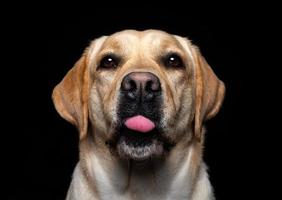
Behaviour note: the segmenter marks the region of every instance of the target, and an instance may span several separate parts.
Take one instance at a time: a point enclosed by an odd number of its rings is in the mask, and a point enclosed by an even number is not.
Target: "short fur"
[[[203,123],[217,114],[223,100],[225,89],[223,82],[218,79],[197,48],[188,39],[155,30],[138,31],[132,30],[127,30],[99,38],[93,41],[76,64],[55,88],[52,95],[55,106],[59,114],[65,119],[76,126],[80,134],[80,160],[77,164],[66,200],[120,200],[151,200],[181,199],[192,200],[209,200],[214,199],[212,189],[202,157],[204,134]],[[162,87],[163,103],[163,115],[161,122],[165,137],[176,145],[161,157],[149,159],[143,163],[131,159],[125,160],[120,158],[117,153],[108,148],[107,141],[114,137],[115,129],[118,119],[117,109],[119,101],[119,91],[122,79],[131,72],[151,72],[159,78]],[[175,51],[181,56],[186,67],[185,69],[169,69],[163,66],[157,58],[168,51]],[[114,70],[98,70],[99,60],[108,52],[118,53],[124,59],[120,67]]]

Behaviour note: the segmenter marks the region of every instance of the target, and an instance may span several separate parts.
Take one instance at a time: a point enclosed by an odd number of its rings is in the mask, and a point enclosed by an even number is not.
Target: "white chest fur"
[[[178,200],[212,200],[213,198],[212,189],[208,177],[204,163],[200,164],[199,174],[191,174],[191,158],[192,154],[190,150],[185,156],[185,159],[178,163],[176,169],[171,168],[171,164],[163,163],[163,165],[152,168],[152,174],[148,170],[144,173],[133,168],[128,180],[129,174],[122,166],[116,166],[114,168],[109,168],[95,155],[91,156],[91,164],[88,165],[89,175],[93,180],[96,191],[91,188],[94,185],[91,186],[82,172],[80,163],[79,162],[73,175],[73,180],[69,190],[67,200],[93,200],[97,199],[106,200],[162,200],[169,200],[173,199]]]

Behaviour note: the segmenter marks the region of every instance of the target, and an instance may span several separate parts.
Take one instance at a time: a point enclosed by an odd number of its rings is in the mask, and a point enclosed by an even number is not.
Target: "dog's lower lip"
[[[117,145],[117,149],[119,154],[122,158],[129,159],[137,161],[143,161],[153,157],[160,156],[163,152],[163,144],[157,140],[155,139],[150,139],[149,142],[141,143],[128,140],[129,139],[123,136],[122,136],[119,141]]]
[[[118,153],[119,156],[124,159],[145,160],[151,158],[155,158],[159,157],[163,155],[163,153],[168,152],[174,145],[163,133],[156,123],[156,127],[150,131],[145,134],[140,132],[129,129],[122,123],[117,123],[121,126],[116,126],[116,131],[112,138],[105,143],[110,149],[112,151]]]

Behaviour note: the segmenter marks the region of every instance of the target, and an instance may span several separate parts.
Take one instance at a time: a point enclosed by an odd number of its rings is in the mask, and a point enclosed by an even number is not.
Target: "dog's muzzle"
[[[120,157],[128,159],[138,160],[138,161],[162,155],[166,147],[165,143],[166,139],[162,135],[161,119],[163,114],[161,113],[163,103],[161,83],[158,77],[152,73],[148,72],[133,72],[126,75],[123,79],[120,86],[120,90],[118,112],[119,121],[114,142],[112,146],[115,147]]]
[[[120,119],[120,122],[128,128],[135,131],[144,133],[153,130],[160,121],[161,114],[160,109],[162,102],[162,96],[161,85],[158,77],[150,72],[132,72],[124,77],[121,83],[120,90],[119,106],[119,110],[118,115]]]

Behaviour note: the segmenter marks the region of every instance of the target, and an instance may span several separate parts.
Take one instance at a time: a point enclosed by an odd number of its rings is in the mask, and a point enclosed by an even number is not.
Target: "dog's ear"
[[[103,36],[91,42],[90,46],[86,49],[81,57],[76,63],[72,69],[68,72],[60,83],[54,88],[53,92],[52,97],[55,107],[57,111],[63,118],[71,123],[76,126],[80,134],[80,139],[82,139],[86,136],[88,129],[88,117],[90,85],[91,79],[91,71],[90,66],[94,65],[95,61],[95,56],[105,40],[108,36]]]
[[[87,63],[87,51],[82,56],[76,63],[74,67],[70,70],[59,84],[54,88],[52,96],[55,107],[57,111],[60,115],[62,117],[66,120],[75,125],[78,129],[80,134],[80,138],[82,138],[86,135],[87,131],[88,121],[88,111],[89,85],[89,69]]]
[[[204,121],[208,120],[217,114],[220,108],[224,98],[225,91],[225,87],[223,82],[219,80],[205,59],[201,54],[198,48],[193,46],[192,49],[195,66],[195,108],[194,127],[195,135],[199,142],[201,141],[203,132],[202,128]]]

